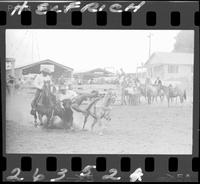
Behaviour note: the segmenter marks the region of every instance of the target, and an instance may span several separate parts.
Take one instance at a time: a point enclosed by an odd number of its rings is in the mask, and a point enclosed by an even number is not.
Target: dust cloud
[[[6,98],[6,118],[8,121],[19,122],[19,123],[24,125],[28,123],[29,122],[33,121],[33,116],[31,116],[30,112],[31,108],[31,104],[30,103],[33,98],[33,94],[32,96],[23,95],[18,93],[14,93],[11,95],[7,95]]]

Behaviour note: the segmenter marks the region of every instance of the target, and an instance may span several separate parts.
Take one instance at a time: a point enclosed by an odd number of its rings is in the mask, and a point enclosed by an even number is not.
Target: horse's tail
[[[186,90],[184,90],[184,95],[183,96],[186,101],[187,96],[186,95]]]

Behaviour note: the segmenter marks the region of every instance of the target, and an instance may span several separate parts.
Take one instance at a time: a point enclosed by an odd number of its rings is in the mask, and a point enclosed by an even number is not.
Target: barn
[[[50,69],[52,72],[52,78],[55,80],[57,80],[62,74],[65,78],[70,79],[72,78],[73,70],[72,68],[66,66],[56,62],[49,59],[45,59],[47,60],[44,60],[27,65],[18,67],[15,68],[15,76],[18,80],[19,79],[24,75],[33,74],[39,74],[42,68],[46,67]],[[12,72],[11,71],[9,70],[10,69],[6,70],[7,75],[8,74]]]

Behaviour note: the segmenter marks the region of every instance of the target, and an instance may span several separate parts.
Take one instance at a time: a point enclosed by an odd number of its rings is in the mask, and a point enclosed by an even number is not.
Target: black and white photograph
[[[193,86],[194,64],[194,30],[141,30],[67,29],[6,29],[5,33],[6,45],[6,128],[5,146],[7,154],[155,154],[192,154],[193,142]]]

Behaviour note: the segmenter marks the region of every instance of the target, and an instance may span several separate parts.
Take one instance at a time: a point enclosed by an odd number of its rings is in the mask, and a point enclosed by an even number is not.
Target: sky
[[[96,68],[104,68],[113,71],[119,70],[121,67],[126,72],[131,73],[136,71],[136,67],[147,61],[149,57],[149,39],[148,35],[152,33],[151,42],[151,54],[155,52],[171,52],[173,49],[176,35],[181,31],[177,30],[90,30],[82,29],[84,30],[76,29],[54,30],[46,29],[41,30],[33,29],[8,29],[6,32],[6,58],[12,57],[16,59],[16,67],[25,65],[46,59],[50,59],[66,66],[73,68],[75,72],[87,71]]]

